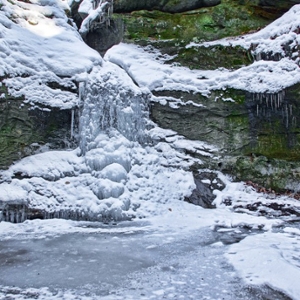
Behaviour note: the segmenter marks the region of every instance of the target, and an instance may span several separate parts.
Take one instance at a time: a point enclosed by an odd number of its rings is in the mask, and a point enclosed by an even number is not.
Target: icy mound
[[[6,182],[0,185],[1,190],[6,191],[1,197],[2,206],[14,204],[26,204],[29,211],[35,210],[39,212],[39,217],[46,218],[60,217],[78,220],[98,220],[102,221],[130,219],[136,217],[144,217],[155,214],[160,213],[160,204],[180,200],[191,193],[194,187],[192,174],[177,167],[161,166],[167,163],[165,158],[153,148],[143,148],[135,142],[131,142],[115,131],[111,130],[108,135],[100,134],[102,148],[98,148],[88,151],[84,157],[78,157],[76,151],[56,151],[39,154],[22,160],[1,175],[6,178]],[[169,162],[176,159],[175,149],[169,148]],[[7,220],[8,215],[0,217]],[[11,214],[8,210],[5,214]]]

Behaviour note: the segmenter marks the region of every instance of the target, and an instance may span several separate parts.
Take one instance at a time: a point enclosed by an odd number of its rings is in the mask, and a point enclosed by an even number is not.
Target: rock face
[[[199,95],[173,91],[171,92],[159,92],[158,95],[163,96],[171,96],[186,102],[190,100],[203,106],[197,106],[190,104],[182,105],[179,109],[157,103],[152,104],[151,114],[154,121],[164,128],[170,128],[192,140],[202,140],[217,145],[223,154],[239,155],[240,154],[249,155],[253,153],[270,157],[281,159],[288,157],[291,160],[300,160],[300,117],[299,119],[300,109],[299,94],[300,86],[297,85],[275,94],[253,94],[239,90],[216,91],[211,94],[209,98]],[[222,101],[227,98],[235,101]]]
[[[134,0],[136,1],[128,0],[115,0],[114,4],[114,8],[115,12],[119,12],[123,13],[126,12],[130,12],[140,10],[158,10],[166,12],[174,13],[183,12],[204,7],[214,6],[219,4],[222,2],[219,0],[186,0],[182,1],[170,0],[153,0],[149,1],[145,0]]]
[[[211,94],[209,99],[198,94],[192,94],[175,91],[167,91],[156,93],[160,96],[174,97],[184,102],[191,100],[195,103],[200,105],[185,104],[176,108],[154,102],[151,108],[151,116],[158,125],[164,128],[170,128],[189,139],[205,141],[218,146],[221,157],[217,162],[207,161],[205,166],[218,169],[235,176],[239,180],[249,180],[277,190],[291,189],[298,190],[300,159],[300,105],[299,96],[300,84],[275,94],[253,94],[239,90],[216,91]],[[222,98],[230,98],[235,101],[223,101]]]
[[[23,157],[49,149],[60,149],[72,147],[75,138],[71,136],[72,113],[74,123],[73,134],[76,134],[76,119],[77,113],[70,110],[60,110],[57,108],[33,108],[31,105],[24,103],[24,99],[18,99],[8,96],[0,99],[0,169],[6,169],[15,161]]]

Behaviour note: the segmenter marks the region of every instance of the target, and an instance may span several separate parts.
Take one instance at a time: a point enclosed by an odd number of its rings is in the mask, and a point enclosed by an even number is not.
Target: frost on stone
[[[83,37],[92,29],[92,25],[95,25],[95,23],[100,24],[106,23],[107,26],[111,25],[110,24],[110,20],[113,10],[113,0],[83,0],[79,7],[78,11],[81,16],[83,17],[83,21],[79,30],[79,31]]]

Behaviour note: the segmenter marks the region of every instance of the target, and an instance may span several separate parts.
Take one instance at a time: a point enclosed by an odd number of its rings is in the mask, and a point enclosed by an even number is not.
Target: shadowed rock
[[[194,175],[194,181],[196,185],[196,187],[191,196],[185,198],[185,201],[200,206],[204,208],[215,208],[215,206],[213,202],[216,197],[213,193],[213,190],[217,189],[219,190],[223,190],[225,186],[223,182],[219,179],[216,173],[210,172],[202,172]]]
[[[116,0],[114,4],[114,10],[119,13],[136,11],[139,10],[158,10],[166,12],[175,13],[187,11],[204,7],[214,6],[219,4],[222,2],[219,0],[185,0],[181,1],[167,0],[150,0],[152,1],[142,0],[135,1],[129,0]]]

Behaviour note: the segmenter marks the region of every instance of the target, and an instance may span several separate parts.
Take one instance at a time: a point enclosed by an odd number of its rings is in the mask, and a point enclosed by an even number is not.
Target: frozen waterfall
[[[129,89],[124,89],[124,87],[116,83],[117,78],[111,73],[107,73],[102,78],[102,74],[98,74],[99,78],[95,77],[94,80],[80,83],[80,104],[81,108],[80,125],[80,148],[83,155],[90,149],[95,147],[95,140],[99,133],[107,132],[111,129],[115,129],[130,141],[135,141],[144,144],[147,139],[145,133],[149,111],[148,94],[137,91],[137,93]]]
[[[111,63],[104,63],[102,67],[95,67],[92,72],[79,80],[79,120],[78,149],[66,151],[52,151],[41,153],[24,158],[2,173],[0,187],[5,192],[0,194],[0,221],[20,222],[29,219],[40,218],[38,219],[58,218],[107,222],[143,217],[162,211],[158,207],[170,201],[183,200],[185,196],[190,195],[194,187],[193,174],[187,170],[192,162],[174,143],[174,149],[163,138],[171,133],[155,128],[149,119],[149,91],[136,86],[124,70]],[[71,130],[73,135],[74,119],[72,118]],[[149,143],[150,137],[155,138],[155,143]],[[18,212],[18,206],[22,211]]]

